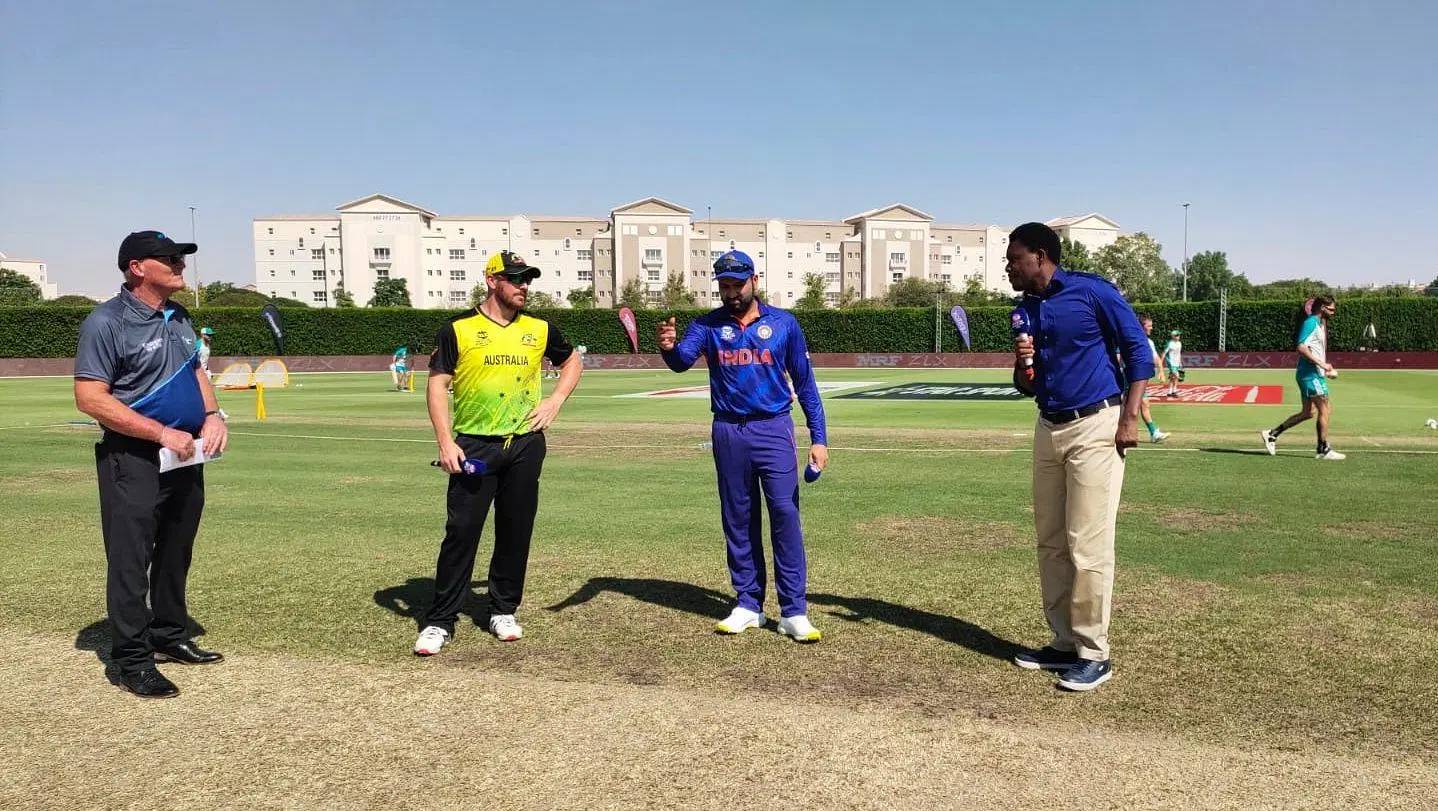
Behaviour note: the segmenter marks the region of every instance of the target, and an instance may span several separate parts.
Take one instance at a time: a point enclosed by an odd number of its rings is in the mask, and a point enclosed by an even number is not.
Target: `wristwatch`
[[[205,415],[208,419],[209,416],[218,416],[223,421],[228,422],[228,416],[226,412],[221,409],[206,411]]]

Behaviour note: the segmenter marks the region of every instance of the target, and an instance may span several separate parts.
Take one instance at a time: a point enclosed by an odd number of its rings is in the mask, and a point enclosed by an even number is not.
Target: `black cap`
[[[195,243],[177,243],[160,231],[134,231],[123,240],[119,250],[118,259],[119,268],[123,272],[128,270],[131,261],[154,257],[168,257],[194,254],[199,249]]]
[[[527,264],[523,257],[510,251],[502,251],[490,257],[486,265],[486,275],[502,275],[515,282],[535,279],[541,275],[540,270]]]

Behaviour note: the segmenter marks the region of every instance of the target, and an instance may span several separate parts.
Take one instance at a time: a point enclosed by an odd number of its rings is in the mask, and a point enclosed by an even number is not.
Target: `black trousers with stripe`
[[[189,640],[189,617],[186,605],[186,585],[195,539],[205,502],[203,465],[196,465],[162,473],[158,472],[158,444],[107,431],[96,449],[102,531],[107,560],[106,598],[112,636],[112,663],[125,675],[153,665],[153,650]]]
[[[539,481],[546,452],[546,441],[542,431],[509,438],[458,435],[456,441],[468,459],[482,459],[488,468],[484,474],[452,474],[448,485],[446,530],[436,564],[436,595],[425,624],[439,626],[451,633],[469,595],[481,532],[492,504],[495,512],[495,543],[488,571],[489,615],[514,614],[522,600],[531,540],[538,503]]]

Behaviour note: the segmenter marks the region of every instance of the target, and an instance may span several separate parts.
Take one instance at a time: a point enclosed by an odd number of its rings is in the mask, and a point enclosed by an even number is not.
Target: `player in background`
[[[1184,376],[1182,365],[1182,352],[1181,331],[1176,329],[1171,332],[1171,336],[1162,354],[1163,366],[1168,383],[1167,397],[1179,397],[1178,385]]]
[[[394,354],[390,369],[395,390],[403,391],[408,388],[410,381],[409,352],[407,347],[400,346]]]
[[[1302,410],[1292,415],[1275,428],[1259,432],[1268,455],[1276,455],[1276,443],[1281,433],[1317,415],[1317,439],[1316,458],[1320,460],[1344,460],[1346,455],[1333,450],[1328,442],[1328,429],[1331,411],[1327,379],[1338,375],[1333,366],[1326,361],[1326,343],[1328,323],[1336,311],[1335,300],[1329,296],[1318,296],[1313,301],[1312,314],[1305,319],[1299,331],[1297,349],[1299,356],[1296,373],[1296,378],[1302,401]]]
[[[1152,415],[1146,389],[1142,396],[1140,414],[1150,435],[1151,442],[1157,443],[1166,440],[1170,435],[1157,427]],[[1161,358],[1151,337],[1153,322],[1151,317],[1145,315],[1140,317],[1140,322],[1148,341],[1155,368],[1159,368]]]

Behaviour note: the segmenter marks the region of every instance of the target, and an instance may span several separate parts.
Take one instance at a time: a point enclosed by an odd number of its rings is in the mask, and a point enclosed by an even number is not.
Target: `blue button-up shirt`
[[[1033,386],[1038,407],[1046,412],[1078,409],[1121,394],[1130,382],[1152,378],[1155,370],[1148,341],[1132,308],[1112,283],[1094,274],[1068,271],[1058,268],[1043,294],[1026,294],[1021,305],[1028,314],[1034,331],[1035,371]],[[1121,354],[1125,366],[1121,370],[1114,356],[1115,349]]]

